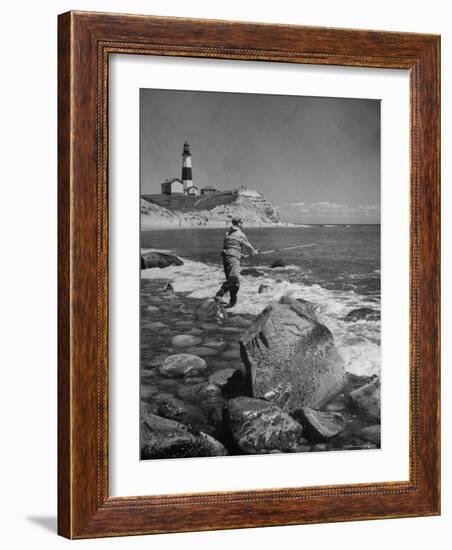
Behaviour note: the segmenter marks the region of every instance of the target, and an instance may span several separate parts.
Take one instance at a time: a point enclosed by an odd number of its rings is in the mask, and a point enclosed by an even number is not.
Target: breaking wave
[[[374,296],[364,296],[352,290],[333,290],[327,289],[318,284],[306,284],[305,274],[299,266],[292,265],[270,270],[267,266],[256,266],[263,276],[242,276],[238,304],[234,309],[235,314],[246,313],[259,314],[270,302],[279,300],[283,295],[289,295],[294,298],[302,298],[316,304],[318,317],[331,331],[348,372],[364,376],[368,376],[380,373],[380,321],[363,320],[356,322],[348,322],[343,319],[353,309],[365,307],[375,308],[379,306],[379,300]],[[183,292],[192,298],[203,299],[214,297],[224,279],[223,269],[218,265],[184,259],[184,265],[141,270],[141,277],[145,279],[163,279],[171,281],[176,292]],[[259,294],[260,285],[265,286]]]

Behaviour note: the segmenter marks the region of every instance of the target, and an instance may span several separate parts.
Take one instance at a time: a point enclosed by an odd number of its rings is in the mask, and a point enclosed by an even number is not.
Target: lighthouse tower
[[[185,141],[182,156],[182,176],[181,178],[183,182],[184,188],[184,193],[188,193],[189,189],[193,187],[192,172],[192,160],[189,143]]]

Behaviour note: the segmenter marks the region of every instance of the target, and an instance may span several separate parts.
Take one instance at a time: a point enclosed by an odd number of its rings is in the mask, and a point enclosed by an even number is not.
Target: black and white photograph
[[[380,320],[380,101],[375,99],[320,97],[151,89],[140,89],[140,113],[140,454],[141,460],[202,457],[366,450],[380,449]]]

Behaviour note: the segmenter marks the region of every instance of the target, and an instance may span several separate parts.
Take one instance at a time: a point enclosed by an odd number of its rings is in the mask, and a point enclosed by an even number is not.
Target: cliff
[[[246,224],[253,225],[278,223],[281,221],[278,213],[262,194],[254,190],[243,188],[217,192],[211,195],[200,197],[194,197],[182,195],[142,195],[141,211],[142,215],[142,225],[152,225],[159,222],[199,224],[205,222],[209,224],[213,223],[222,225],[235,216],[241,217]]]

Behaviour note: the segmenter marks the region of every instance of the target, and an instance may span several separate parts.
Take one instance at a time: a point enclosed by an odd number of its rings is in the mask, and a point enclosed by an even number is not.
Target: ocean
[[[272,253],[242,260],[242,269],[253,267],[259,271],[259,276],[242,276],[238,305],[234,308],[233,312],[258,314],[272,301],[288,294],[295,298],[302,298],[316,304],[318,317],[331,331],[348,372],[361,376],[380,375],[380,320],[344,321],[345,316],[353,309],[365,307],[380,311],[380,225],[330,226],[243,228],[251,243],[262,251],[309,244],[313,246]],[[224,278],[221,261],[221,252],[225,229],[212,228],[192,229],[177,229],[141,231],[141,246],[143,250],[154,249],[170,251],[184,260],[184,266],[172,266],[162,269],[148,269],[141,272],[142,279],[166,279],[171,281],[176,292],[182,292],[191,298],[203,299],[214,296]],[[277,260],[283,261],[284,266],[275,268],[269,267]],[[258,293],[259,285],[267,285],[268,289],[262,293]]]

